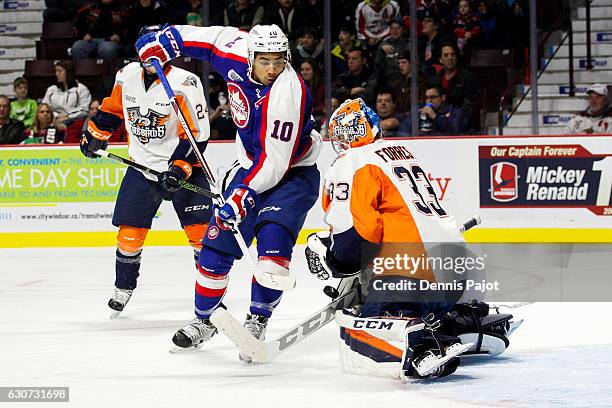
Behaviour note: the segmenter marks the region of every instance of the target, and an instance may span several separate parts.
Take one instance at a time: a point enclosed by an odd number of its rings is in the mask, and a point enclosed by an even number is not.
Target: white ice
[[[393,380],[346,375],[341,371],[337,357],[337,328],[333,322],[268,365],[248,366],[238,361],[236,348],[222,335],[218,335],[199,352],[176,354],[168,353],[172,334],[192,318],[194,282],[194,268],[190,251],[187,247],[147,247],[144,252],[139,285],[120,319],[109,320],[110,309],[105,305],[112,292],[114,277],[114,248],[26,249],[0,249],[0,386],[70,386],[70,403],[51,406],[92,407],[284,407],[364,407],[373,408],[400,407],[612,407],[612,304],[580,303],[539,303],[512,310],[517,317],[526,319],[524,325],[516,332],[506,353],[495,359],[464,362],[455,375],[439,381],[404,384]],[[269,326],[268,338],[275,337],[329,301],[320,291],[324,284],[309,275],[304,264],[303,246],[295,249],[294,271],[298,279],[298,288],[285,294]],[[248,308],[250,274],[241,262],[233,268],[228,294],[224,301],[234,315],[242,319]],[[18,407],[45,405],[18,403]]]

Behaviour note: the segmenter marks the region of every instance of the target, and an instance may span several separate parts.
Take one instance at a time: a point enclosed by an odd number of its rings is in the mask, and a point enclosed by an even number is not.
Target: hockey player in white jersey
[[[89,157],[97,157],[94,151],[107,148],[108,140],[115,129],[124,123],[129,137],[129,155],[132,160],[162,173],[159,178],[129,167],[122,182],[117,198],[112,223],[119,228],[117,238],[115,291],[108,304],[115,316],[122,312],[136,287],[140,268],[142,250],[153,219],[163,199],[171,200],[197,260],[201,249],[201,242],[212,212],[212,204],[210,199],[179,187],[179,181],[188,179],[192,183],[208,189],[209,185],[188,141],[185,132],[172,111],[169,101],[153,67],[134,62],[126,66],[117,73],[112,94],[104,99],[96,116],[92,118],[82,138],[81,147],[83,154]],[[177,100],[201,151],[205,149],[209,134],[208,112],[201,82],[194,74],[167,64],[163,69],[177,95]],[[159,26],[143,28],[142,33],[159,30]]]
[[[455,305],[461,293],[445,290],[432,293],[419,289],[434,283],[442,283],[456,276],[454,272],[443,274],[426,264],[407,270],[396,264],[388,264],[399,254],[414,258],[434,257],[434,252],[443,245],[445,256],[463,255],[463,238],[454,219],[439,202],[423,168],[409,149],[397,142],[382,140],[379,117],[360,99],[346,101],[334,112],[329,121],[330,138],[338,156],[326,174],[322,201],[326,222],[330,228],[329,234],[314,234],[309,237],[306,253],[310,269],[321,278],[350,276],[369,267],[372,271],[364,304],[354,313],[340,310],[335,318],[341,327],[341,362],[345,370],[354,373],[381,374],[397,378],[436,378],[452,374],[460,363],[457,356],[469,349],[473,344],[461,344],[460,338],[443,333],[440,329],[446,313]]]
[[[226,204],[217,210],[209,225],[200,257],[195,296],[195,319],[175,334],[173,341],[180,348],[197,347],[217,332],[208,318],[220,304],[226,290],[230,268],[242,254],[230,228],[237,223],[248,246],[256,236],[258,256],[257,267],[253,273],[250,311],[244,325],[256,338],[263,339],[267,323],[284,290],[292,288],[295,281],[289,270],[293,248],[308,212],[318,197],[319,173],[315,165],[321,142],[312,118],[312,99],[303,81],[290,65],[290,51],[287,38],[279,27],[257,25],[247,33],[232,27],[169,26],[157,33],[152,33],[139,38],[136,45],[141,60],[157,59],[162,63],[182,55],[206,60],[226,79],[232,117],[238,129],[236,143],[239,165],[225,191]],[[249,361],[248,357],[242,356],[243,361]]]

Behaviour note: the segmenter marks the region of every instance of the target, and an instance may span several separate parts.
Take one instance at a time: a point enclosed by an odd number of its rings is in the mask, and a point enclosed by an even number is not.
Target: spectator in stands
[[[439,22],[441,31],[442,29],[449,24],[453,1],[447,0],[416,0],[417,2],[416,6],[417,16],[421,21],[428,17],[435,17]]]
[[[49,104],[53,112],[57,119],[68,125],[76,119],[87,115],[89,104],[91,101],[91,95],[87,87],[76,80],[74,73],[74,68],[71,60],[62,60],[55,63],[55,74],[57,79],[57,83],[48,87],[43,98],[43,102]]]
[[[393,98],[395,102],[397,112],[404,113],[411,111],[412,74],[416,71],[419,77],[418,84],[418,103],[421,104],[424,102],[424,98],[427,82],[425,76],[418,72],[418,70],[413,70],[411,64],[411,56],[409,50],[405,50],[400,53],[398,58],[399,74],[390,78],[387,84],[387,88],[391,90],[393,94]]]
[[[209,108],[211,112],[209,119],[211,126],[211,139],[218,140],[235,140],[237,128],[233,121],[230,107],[228,104],[227,89],[221,76],[215,73],[209,74],[209,96],[210,104]]]
[[[52,144],[63,143],[65,136],[65,127],[63,123],[55,118],[54,117],[51,107],[45,103],[38,104],[38,106],[32,128],[28,130],[24,133],[24,144]]]
[[[497,27],[497,19],[495,15],[491,10],[491,7],[488,0],[478,1],[478,10],[480,22],[482,30],[481,41],[480,41],[482,49],[489,49],[497,47],[496,31]]]
[[[46,7],[43,11],[43,22],[64,22],[71,21],[76,17],[76,12],[85,2],[85,0],[45,0]]]
[[[322,34],[323,24],[323,0],[298,0],[296,8],[299,15],[303,15],[308,16],[308,25],[318,32]],[[337,9],[333,8],[334,12],[332,14],[337,12]]]
[[[140,29],[145,26],[160,24],[167,14],[167,10],[161,6],[156,0],[136,0],[135,2],[129,10],[129,14],[127,20],[127,39],[123,47],[123,55],[127,57],[131,57],[136,55],[134,45],[138,36]]]
[[[24,138],[24,130],[25,128],[23,123],[17,120],[10,118],[10,101],[8,97],[4,95],[0,95],[0,145],[5,144],[19,144]]]
[[[101,58],[107,60],[115,58],[120,54],[122,46],[121,43],[126,38],[126,14],[119,1],[115,0],[96,0],[79,9],[75,22],[75,26],[78,40],[74,43],[71,49],[71,54],[74,59],[97,58]]]
[[[365,40],[371,49],[376,49],[382,40],[389,35],[389,24],[393,19],[397,19],[401,17],[399,4],[394,0],[364,0],[357,5],[356,14],[356,28],[360,39]]]
[[[381,122],[381,129],[383,132],[383,136],[394,136],[399,128],[401,123],[405,118],[405,114],[398,114],[396,111],[396,106],[391,92],[387,90],[382,90],[377,94],[376,101],[376,111],[380,118]]]
[[[420,115],[418,135],[458,135],[466,131],[466,119],[460,107],[447,103],[444,91],[439,85],[432,85],[426,90],[425,97],[427,104],[419,110]],[[407,115],[405,119],[400,125],[399,134],[404,135],[413,135],[410,115]]]
[[[529,17],[526,0],[495,0],[497,18],[498,32],[501,48],[520,49],[529,45]],[[516,54],[521,55],[521,51]]]
[[[375,61],[375,70],[377,74],[377,80],[379,88],[385,88],[387,83],[390,78],[397,76],[399,71],[398,66],[398,57],[399,53],[410,48],[410,41],[407,35],[405,35],[403,21],[400,19],[395,19],[390,24],[389,36],[383,40],[376,54]]]
[[[347,61],[348,53],[354,49],[358,49],[363,48],[363,44],[356,37],[356,33],[353,26],[349,25],[345,25],[341,29],[338,35],[338,42],[332,45],[331,55],[332,57],[332,70],[334,77],[348,70]]]
[[[277,0],[277,3],[271,6],[266,9],[264,21],[268,24],[275,24],[279,26],[287,36],[291,44],[296,41],[304,27],[308,25],[308,15],[301,15],[297,10],[295,0]]]
[[[612,134],[612,106],[610,106],[609,93],[608,86],[603,84],[594,84],[587,90],[588,100],[588,106],[586,110],[576,115],[569,121],[567,129],[567,134]]]
[[[313,99],[313,115],[318,124],[321,123],[324,115],[325,103],[325,89],[322,80],[322,76],[320,67],[317,62],[311,58],[307,58],[302,61],[299,72],[308,88]]]
[[[264,16],[264,8],[261,6],[251,2],[251,0],[234,0],[233,3],[226,7],[224,11],[224,26],[230,26],[237,27],[245,31],[249,31],[254,26],[262,23]]]
[[[179,0],[168,4],[168,19],[171,24],[183,24],[197,26],[202,26],[201,10],[202,6],[202,0]]]
[[[469,50],[479,38],[481,32],[480,19],[478,14],[473,12],[469,0],[460,0],[457,8],[458,12],[453,23],[453,31],[457,41],[457,47],[462,55],[469,55]]]
[[[15,119],[22,122],[26,128],[30,128],[33,124],[34,119],[36,115],[37,103],[34,99],[28,98],[28,83],[26,79],[22,77],[19,77],[15,79],[13,84],[16,100],[11,102],[11,106],[10,115],[11,119]]]
[[[64,143],[80,143],[83,132],[87,129],[88,124],[92,117],[96,115],[101,104],[100,99],[92,99],[89,105],[89,111],[88,116],[77,119],[66,128]],[[117,128],[110,137],[109,142],[122,142],[127,141],[127,134],[123,125]]]
[[[319,40],[319,33],[313,27],[305,27],[303,33],[298,40],[298,46],[292,49],[292,64],[295,69],[299,71],[302,63],[306,59],[314,59],[321,68],[323,65],[324,50]]]
[[[336,97],[340,102],[350,98],[362,98],[367,105],[373,104],[373,90],[375,87],[375,79],[366,64],[365,49],[354,49],[348,53],[347,63],[348,70],[338,76],[334,82],[332,89],[332,95]]]
[[[418,42],[419,58],[421,66],[421,72],[428,77],[434,76],[437,71],[441,53],[441,44],[450,41],[451,39],[440,31],[440,27],[441,21],[438,16],[427,12],[422,21],[422,34],[419,38]]]
[[[479,86],[478,81],[474,75],[468,70],[460,65],[458,51],[455,43],[449,42],[441,45],[441,55],[440,59],[443,69],[438,73],[436,78],[437,82],[443,89],[448,103],[460,107],[468,122],[467,125],[470,130],[479,130],[480,125],[479,120]]]

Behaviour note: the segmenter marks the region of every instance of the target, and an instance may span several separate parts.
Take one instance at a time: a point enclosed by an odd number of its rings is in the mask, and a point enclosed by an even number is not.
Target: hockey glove
[[[192,170],[192,166],[188,163],[180,160],[176,160],[172,164],[167,171],[161,173],[158,177],[159,183],[162,189],[169,193],[173,193],[177,191],[181,188],[180,183],[190,177]]]
[[[308,236],[307,241],[307,245],[305,253],[309,271],[319,279],[326,280],[332,276],[332,270],[327,262],[327,257],[328,249],[331,244],[329,233],[313,233]]]
[[[228,230],[238,226],[239,223],[247,216],[248,212],[255,207],[256,193],[251,189],[245,185],[239,184],[227,199],[224,205],[216,209],[215,212],[216,221],[219,227],[223,229]]]
[[[108,139],[103,140],[103,139],[97,137],[88,130],[83,133],[80,143],[80,149],[83,154],[87,157],[92,158],[96,158],[101,157],[93,152],[97,150],[106,150],[108,146]]]
[[[183,41],[178,31],[172,26],[167,26],[160,31],[145,34],[136,40],[136,48],[141,61],[145,62],[156,58],[162,66],[167,62],[181,55],[181,51],[183,47]]]

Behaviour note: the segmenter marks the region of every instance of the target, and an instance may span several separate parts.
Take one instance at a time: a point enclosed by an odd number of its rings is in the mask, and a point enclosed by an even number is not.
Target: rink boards
[[[467,234],[467,240],[485,242],[612,242],[612,136],[494,137],[436,137],[394,140],[410,150],[418,160],[442,205],[461,222],[479,213],[483,221],[482,225]],[[111,224],[114,202],[126,167],[104,159],[84,159],[77,146],[20,146],[16,147],[0,147],[0,247],[81,246],[115,246],[116,229]],[[170,202],[164,202],[155,218],[152,230],[147,239],[147,245],[181,245],[187,243]],[[233,142],[211,142],[205,154],[219,180],[236,156]],[[324,228],[321,206],[317,204],[309,214],[299,240],[303,243],[308,233]],[[336,156],[329,143],[325,143],[317,165],[323,174]],[[110,151],[127,157],[126,145],[113,145]]]

